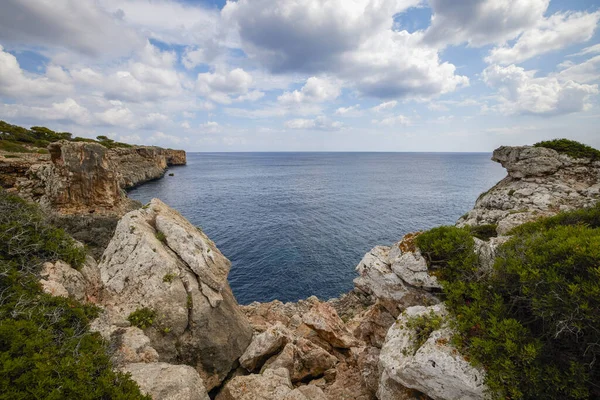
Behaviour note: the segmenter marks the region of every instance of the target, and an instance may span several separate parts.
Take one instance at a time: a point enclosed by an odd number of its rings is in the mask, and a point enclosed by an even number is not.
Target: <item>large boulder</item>
[[[349,348],[358,345],[358,340],[347,331],[343,322],[339,317],[335,309],[330,305],[326,303],[317,303],[311,310],[302,316],[302,322],[317,332],[318,335],[334,347],[341,348]]]
[[[382,373],[380,384],[382,393],[386,393],[379,398],[395,398],[390,397],[394,387],[415,389],[436,400],[462,399],[469,400],[476,400],[483,399],[486,389],[484,382],[484,372],[472,366],[464,358],[450,343],[452,332],[444,322],[439,329],[432,332],[425,342],[420,347],[416,340],[416,332],[407,325],[409,319],[425,316],[432,313],[446,319],[447,313],[443,304],[428,307],[417,306],[406,309],[389,331],[380,353],[380,369]],[[402,398],[402,394],[398,394],[398,398]]]
[[[155,400],[208,400],[210,399],[201,379],[197,372],[194,368],[184,365],[174,365],[163,363],[134,363],[123,366],[122,371],[131,374],[131,378],[138,384],[142,392],[149,395]]]
[[[163,362],[184,363],[196,367],[208,390],[218,385],[229,373],[252,339],[252,329],[230,290],[227,280],[230,263],[203,232],[192,225],[178,213],[157,199],[153,199],[147,207],[126,214],[119,222],[113,238],[105,251],[99,264],[104,290],[105,317],[113,325],[119,326],[128,325],[128,319],[136,310],[146,314],[146,322],[142,327]]]

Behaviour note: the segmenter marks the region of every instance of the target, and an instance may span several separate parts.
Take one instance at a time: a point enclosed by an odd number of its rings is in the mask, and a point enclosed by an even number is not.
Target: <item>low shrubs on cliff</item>
[[[61,259],[80,266],[86,254],[64,232],[45,223],[37,208],[24,202],[18,198],[0,190],[0,399],[149,399],[141,394],[136,384],[124,374],[114,372],[106,349],[99,334],[89,332],[88,323],[99,313],[96,307],[81,304],[71,299],[51,296],[42,292],[37,275],[42,262]]]
[[[479,275],[471,273],[473,259],[466,249],[472,249],[471,244],[460,228],[442,227],[425,233],[418,238],[419,246],[424,245],[426,257],[442,266],[441,277],[448,310],[453,316],[453,323],[457,333],[453,342],[472,363],[486,370],[486,382],[496,399],[577,399],[600,398],[600,365],[597,360],[600,355],[600,248],[599,206],[593,208],[567,213],[521,226],[513,231],[513,237],[498,250],[493,274]],[[453,269],[460,264],[466,266],[466,273],[461,273]],[[444,272],[443,268],[450,268],[450,273]]]
[[[568,139],[553,139],[555,140],[544,141],[534,144],[535,147],[540,147],[549,148],[574,158],[588,158],[594,160],[600,159],[600,151],[587,145]]]

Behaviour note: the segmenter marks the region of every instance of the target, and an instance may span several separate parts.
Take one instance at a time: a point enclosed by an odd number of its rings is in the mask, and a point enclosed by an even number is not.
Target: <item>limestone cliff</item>
[[[560,212],[593,205],[600,199],[600,162],[584,158],[573,158],[550,149],[541,147],[523,146],[519,147],[500,147],[494,151],[492,159],[507,169],[508,176],[478,198],[473,209],[457,222],[457,226],[492,224],[498,224],[498,234],[504,234],[517,225],[544,216],[549,216]]]

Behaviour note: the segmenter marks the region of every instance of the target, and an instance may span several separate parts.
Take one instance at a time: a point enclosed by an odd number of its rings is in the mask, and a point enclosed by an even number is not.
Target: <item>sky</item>
[[[23,126],[39,125],[85,137],[105,135],[120,141],[200,151],[491,151],[501,145],[524,145],[547,139],[567,137],[600,148],[600,2],[593,0],[177,0],[1,0],[0,5],[0,119]]]

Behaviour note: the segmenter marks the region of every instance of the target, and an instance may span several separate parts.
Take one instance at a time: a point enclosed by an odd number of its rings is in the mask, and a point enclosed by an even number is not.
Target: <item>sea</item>
[[[507,174],[499,164],[491,161],[489,153],[284,153],[187,153],[187,166],[171,167],[164,178],[146,183],[129,191],[129,196],[144,203],[156,197],[176,209],[193,224],[202,228],[232,264],[228,280],[239,303],[265,302],[277,299],[284,302],[295,301],[314,295],[323,300],[338,296],[352,289],[356,266],[367,251],[377,245],[391,245],[407,233],[455,223],[458,218],[472,208],[479,194],[487,190]]]

